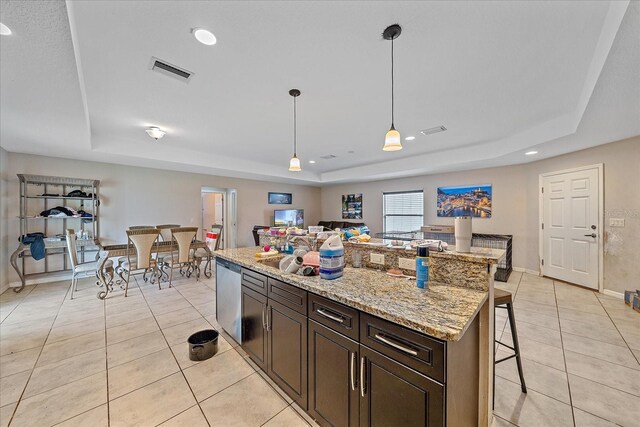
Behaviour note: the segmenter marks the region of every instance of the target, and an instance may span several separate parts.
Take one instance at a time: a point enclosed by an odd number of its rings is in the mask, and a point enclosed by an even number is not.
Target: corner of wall
[[[8,204],[9,200],[8,191],[8,159],[9,153],[0,146],[0,294],[7,290],[9,286],[9,277],[8,272],[9,268],[8,233]]]

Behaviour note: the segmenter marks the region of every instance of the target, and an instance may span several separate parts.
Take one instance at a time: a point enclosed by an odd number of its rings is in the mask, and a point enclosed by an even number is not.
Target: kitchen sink
[[[267,266],[277,269],[279,269],[279,265],[281,260],[283,257],[279,257],[277,258],[273,258],[261,260],[258,260],[258,263]]]

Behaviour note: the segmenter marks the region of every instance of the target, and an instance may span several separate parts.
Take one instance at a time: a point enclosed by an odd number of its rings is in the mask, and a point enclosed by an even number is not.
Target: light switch
[[[412,270],[415,271],[416,269],[416,262],[415,258],[412,259],[399,257],[398,260],[399,268],[408,270]]]
[[[624,227],[625,225],[625,219],[623,218],[610,218],[609,222],[609,226],[614,227]]]

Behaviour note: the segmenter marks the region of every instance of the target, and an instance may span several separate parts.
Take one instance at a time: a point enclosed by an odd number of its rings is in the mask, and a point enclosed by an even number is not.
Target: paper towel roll
[[[467,216],[461,217],[456,217],[454,222],[455,228],[456,250],[458,252],[468,253],[471,252],[472,226],[472,222],[471,217]]]

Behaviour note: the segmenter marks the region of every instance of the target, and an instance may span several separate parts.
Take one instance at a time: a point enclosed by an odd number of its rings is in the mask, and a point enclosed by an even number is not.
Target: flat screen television
[[[277,227],[290,227],[295,226],[299,228],[304,228],[304,213],[303,209],[288,209],[286,210],[274,210],[274,225]]]

